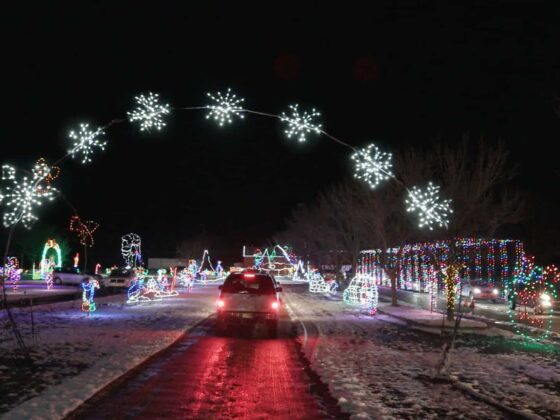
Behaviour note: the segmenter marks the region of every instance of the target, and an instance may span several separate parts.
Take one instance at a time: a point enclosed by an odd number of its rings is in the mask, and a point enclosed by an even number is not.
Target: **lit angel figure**
[[[16,177],[16,169],[9,165],[3,165],[2,170],[2,180],[9,181],[10,185],[5,186],[0,192],[0,204],[3,203],[7,208],[4,214],[3,219],[4,226],[7,227],[22,222],[25,227],[29,228],[32,222],[39,219],[34,213],[35,207],[42,205],[44,200],[53,200],[56,189],[44,181],[50,172],[42,164],[38,162],[31,171],[31,178],[24,176],[19,181]]]
[[[130,121],[140,121],[140,131],[148,130],[149,131],[152,127],[160,131],[166,124],[161,117],[170,113],[170,109],[169,104],[159,104],[159,95],[149,92],[146,97],[142,94],[134,98],[138,105],[132,112],[127,112]]]
[[[389,179],[394,176],[391,170],[392,166],[392,153],[382,152],[375,144],[371,144],[366,147],[358,150],[352,155],[352,158],[355,162],[355,172],[354,177],[368,183],[371,188],[375,188],[381,182]]]
[[[243,109],[240,105],[244,100],[243,98],[237,98],[229,88],[224,96],[221,92],[217,92],[215,96],[210,93],[206,94],[212,99],[214,103],[206,107],[210,110],[206,117],[208,119],[212,119],[218,122],[221,127],[225,123],[232,124],[232,116],[238,117],[242,119],[245,117],[242,113]]]
[[[447,227],[449,222],[449,215],[453,212],[450,206],[451,199],[441,200],[439,196],[440,187],[429,182],[427,188],[423,190],[417,187],[413,187],[409,192],[406,201],[408,213],[418,211],[419,221],[419,227],[421,228],[425,226],[432,231],[434,223],[439,227]]]
[[[302,142],[306,141],[306,135],[312,132],[319,134],[321,131],[321,124],[314,124],[313,120],[321,114],[313,108],[310,112],[305,111],[300,115],[297,104],[289,106],[291,113],[289,117],[284,111],[280,118],[283,121],[288,123],[288,127],[285,131],[287,137],[297,136],[299,141]]]

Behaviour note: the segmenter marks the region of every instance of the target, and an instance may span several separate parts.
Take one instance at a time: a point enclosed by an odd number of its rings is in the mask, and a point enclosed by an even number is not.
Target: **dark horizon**
[[[6,6],[3,25],[7,76],[5,81],[6,104],[2,162],[28,169],[40,156],[54,161],[71,146],[66,134],[83,121],[97,127],[132,110],[134,95],[152,90],[173,107],[207,105],[206,93],[230,89],[244,98],[246,108],[279,114],[292,104],[319,109],[324,130],[358,147],[374,141],[393,153],[402,147],[428,145],[433,137],[456,143],[466,131],[476,140],[481,134],[492,140],[503,139],[511,150],[512,163],[519,167],[515,185],[530,195],[530,219],[513,231],[534,246],[560,234],[557,212],[560,188],[556,151],[560,132],[560,118],[555,112],[555,99],[560,93],[560,65],[557,52],[558,30],[554,3],[476,2],[468,6],[409,2],[399,8],[382,1],[359,13],[360,8],[300,5],[296,17],[287,6],[268,14],[263,7],[250,9],[227,4],[166,5],[90,2]],[[284,221],[298,204],[311,202],[320,191],[353,173],[348,151],[324,137],[311,135],[306,143],[286,139],[280,122],[249,116],[223,128],[205,119],[205,111],[172,112],[162,132],[145,133],[126,123],[107,130],[107,151],[97,152],[89,165],[66,161],[57,186],[85,219],[93,219],[101,225],[92,255],[107,264],[120,262],[120,236],[134,231],[142,236],[145,257],[172,257],[178,240],[202,234],[222,238],[224,255],[213,256],[228,263],[241,260],[241,245],[262,245],[284,226]],[[66,228],[72,213],[60,199],[39,209],[39,225]],[[14,245],[25,232],[18,228]],[[558,246],[558,240],[540,246]]]

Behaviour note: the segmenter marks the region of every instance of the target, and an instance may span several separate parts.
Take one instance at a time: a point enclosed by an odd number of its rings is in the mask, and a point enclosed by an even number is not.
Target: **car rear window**
[[[253,275],[235,274],[231,274],[225,281],[222,288],[222,293],[231,293],[233,294],[237,293],[260,294],[274,294],[276,292],[272,278],[266,275],[261,275],[257,274]]]

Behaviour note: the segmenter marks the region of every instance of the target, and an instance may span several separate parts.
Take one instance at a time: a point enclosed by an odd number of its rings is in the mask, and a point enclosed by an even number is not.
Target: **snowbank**
[[[189,295],[185,294],[156,302],[133,306],[125,304],[126,295],[122,295],[96,299],[98,311],[89,316],[80,310],[81,301],[65,302],[35,307],[34,312],[36,339],[32,339],[29,321],[30,309],[13,309],[27,343],[31,347],[36,369],[33,376],[18,384],[17,397],[9,402],[0,404],[0,412],[4,412],[3,419],[55,419],[62,418],[99,390],[142,362],[179,339],[187,329],[214,312],[214,303],[218,286],[212,285],[196,289]],[[8,366],[0,370],[0,381],[6,383],[13,381],[17,371]],[[0,345],[0,351],[6,353],[14,350],[14,341],[4,340]]]
[[[407,327],[404,321],[397,326],[394,322],[395,318],[382,314],[371,317],[331,299],[305,293],[286,293],[285,297],[291,311],[303,324],[309,336],[314,330],[320,337],[316,340],[308,339],[314,348],[311,366],[329,386],[332,394],[339,402],[340,407],[354,418],[424,418],[504,418],[504,412],[482,401],[473,399],[469,394],[448,382],[432,381],[434,369],[441,359],[442,337],[425,334]],[[479,329],[476,334],[461,335],[451,358],[450,372],[455,380],[482,395],[488,396],[531,417],[536,415],[552,419],[560,413],[560,369],[558,347],[545,346],[529,348],[517,339],[491,335],[488,329]],[[479,330],[486,335],[478,335]]]

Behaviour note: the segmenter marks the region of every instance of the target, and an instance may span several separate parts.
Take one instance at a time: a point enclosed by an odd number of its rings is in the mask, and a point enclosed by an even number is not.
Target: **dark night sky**
[[[152,89],[174,106],[206,105],[205,92],[234,88],[249,108],[280,114],[291,102],[320,109],[326,130],[356,146],[375,140],[391,150],[410,144],[425,145],[435,136],[454,143],[465,130],[475,137],[482,133],[491,138],[503,137],[520,167],[519,185],[531,193],[543,213],[556,220],[559,190],[558,159],[554,151],[560,140],[560,119],[554,113],[554,96],[560,94],[559,11],[556,2],[480,1],[464,6],[450,2],[408,1],[344,2],[344,6],[325,6],[323,2],[269,3],[251,7],[240,2],[118,2],[84,1],[76,2],[14,2],[2,11],[3,96],[2,161],[28,167],[41,155],[56,160],[69,146],[67,131],[83,121],[101,125],[131,109],[133,96]],[[59,185],[84,218],[92,218],[101,224],[94,255],[108,263],[119,261],[119,236],[132,231],[142,235],[147,256],[171,256],[177,240],[203,232],[222,237],[230,258],[237,257],[242,243],[261,243],[279,230],[296,203],[310,201],[322,189],[352,172],[347,151],[325,138],[311,138],[305,145],[284,138],[280,122],[251,116],[224,130],[205,120],[203,112],[175,112],[168,120],[168,127],[161,133],[144,134],[126,123],[108,131],[109,148],[86,167],[67,161]],[[41,210],[41,223],[64,225],[71,214],[59,202]]]

